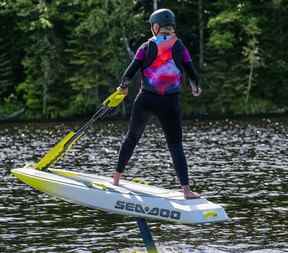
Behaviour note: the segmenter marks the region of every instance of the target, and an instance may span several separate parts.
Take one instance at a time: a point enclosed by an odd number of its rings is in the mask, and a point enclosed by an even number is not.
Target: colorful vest
[[[175,62],[175,46],[178,40],[176,36],[166,36],[162,35],[155,37],[151,38],[148,42],[146,57],[146,62],[147,62],[142,71],[143,77],[143,88],[161,95],[171,94],[179,92],[182,79],[182,71]]]

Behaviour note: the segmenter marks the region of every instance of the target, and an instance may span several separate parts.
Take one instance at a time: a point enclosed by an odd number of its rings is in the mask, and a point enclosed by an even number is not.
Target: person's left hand
[[[200,87],[194,86],[191,85],[192,95],[195,96],[200,96],[202,92],[202,89]]]

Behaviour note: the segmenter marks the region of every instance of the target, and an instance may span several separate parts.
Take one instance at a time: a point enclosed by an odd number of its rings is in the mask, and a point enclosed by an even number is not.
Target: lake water
[[[223,224],[190,226],[156,221],[148,221],[157,246],[161,252],[228,253],[269,253],[288,252],[288,122],[282,119],[259,119],[246,121],[185,121],[183,129],[184,145],[191,177],[196,181],[195,189],[206,196],[212,201],[223,205],[232,221]],[[53,252],[85,253],[92,252],[145,252],[135,219],[86,208],[59,200],[38,192],[20,182],[10,174],[10,170],[38,159],[71,128],[77,128],[79,123],[45,123],[40,124],[0,124],[0,252],[8,253]],[[119,147],[127,127],[127,122],[106,122],[99,123],[84,136],[62,160],[53,167],[75,170],[102,175],[111,176],[117,160]],[[161,129],[155,121],[148,125],[144,135],[136,149],[126,172],[126,179],[141,177],[151,184],[168,188],[178,188],[173,167]]]

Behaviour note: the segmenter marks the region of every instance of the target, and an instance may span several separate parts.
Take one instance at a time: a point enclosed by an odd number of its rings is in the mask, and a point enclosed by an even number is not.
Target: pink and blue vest
[[[181,84],[183,77],[183,71],[181,65],[182,60],[185,48],[176,36],[171,36],[159,35],[148,40],[145,47],[140,49],[136,54],[136,58],[143,60],[144,62],[142,69],[142,76],[143,78],[142,89],[146,90],[162,95],[177,93],[179,92]],[[189,54],[188,60],[192,60],[191,59]]]

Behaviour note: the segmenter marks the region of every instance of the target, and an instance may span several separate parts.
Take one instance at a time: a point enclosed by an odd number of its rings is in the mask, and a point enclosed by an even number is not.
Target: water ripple
[[[272,253],[288,252],[288,223],[287,219],[288,209],[288,123],[280,120],[263,119],[249,122],[231,121],[219,121],[185,122],[183,132],[184,146],[191,177],[196,183],[194,188],[213,201],[224,205],[232,221],[224,224],[188,226],[150,221],[150,226],[160,252],[227,253],[227,252]],[[67,203],[40,193],[23,184],[10,175],[11,169],[37,160],[58,140],[71,128],[77,127],[79,123],[52,124],[34,124],[4,125],[0,126],[0,244],[0,252],[75,252],[79,253],[94,252],[132,252],[136,250],[144,251],[142,241],[138,234],[138,229],[133,218],[109,214]],[[111,176],[115,168],[120,145],[128,124],[119,122],[102,122],[91,129],[55,167]],[[126,178],[141,177],[151,184],[169,188],[177,188],[178,184],[163,134],[157,122],[152,122],[147,128],[127,168]]]

